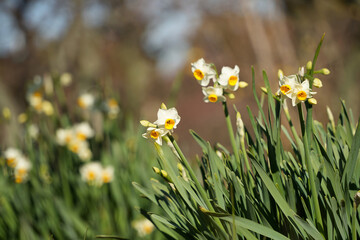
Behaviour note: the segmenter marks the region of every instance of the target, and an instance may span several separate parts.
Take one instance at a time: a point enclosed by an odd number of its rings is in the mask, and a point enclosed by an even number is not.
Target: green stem
[[[302,109],[302,105],[301,104],[297,104],[298,110],[300,121],[301,130],[303,137],[305,133],[305,122]]]
[[[242,172],[243,174],[243,168],[241,165],[238,149],[236,145],[236,143],[232,126],[230,116],[228,110],[226,101],[224,102],[223,103],[223,107],[225,115],[226,122],[229,134],[230,140],[232,146],[236,161],[238,165],[240,175],[240,179],[243,179]]]
[[[323,226],[321,213],[318,198],[318,193],[316,187],[315,179],[314,170],[311,165],[310,154],[310,150],[312,135],[312,105],[306,103],[307,112],[306,127],[305,133],[303,137],[305,154],[305,161],[307,170],[309,175],[309,179],[310,187],[312,195],[312,199],[315,210],[315,214],[317,226],[320,230],[320,232],[323,232]]]
[[[352,222],[352,240],[357,240],[356,222],[357,207],[355,201],[353,204]]]

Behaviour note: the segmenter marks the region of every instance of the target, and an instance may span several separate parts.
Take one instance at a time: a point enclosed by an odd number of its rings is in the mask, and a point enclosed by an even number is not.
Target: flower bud
[[[140,124],[145,127],[149,127],[149,124],[152,124],[148,121],[146,120],[142,120],[141,119]]]
[[[309,72],[312,68],[312,61],[308,61],[306,65],[306,68]]]
[[[235,99],[235,95],[233,93],[229,93],[228,95],[229,99]]]
[[[311,105],[316,105],[317,104],[317,100],[314,98],[309,98],[308,101]]]
[[[162,103],[160,108],[164,110],[168,109],[167,108],[165,104],[163,103]]]
[[[183,167],[181,163],[179,163],[178,162],[177,167],[180,172],[182,172],[184,168]]]
[[[268,92],[266,87],[261,87],[261,89],[266,95]]]
[[[243,122],[241,118],[241,114],[238,112],[237,111],[236,119],[236,123],[238,132],[241,140],[243,140],[245,135],[244,126]]]
[[[242,88],[244,88],[248,86],[248,83],[244,81],[240,81],[239,83],[239,87]]]
[[[160,174],[167,182],[172,183],[172,181],[170,177],[169,177],[167,172],[165,170],[161,170],[160,173]]]
[[[153,171],[157,174],[160,174],[160,169],[156,167],[152,167]]]
[[[283,71],[280,69],[278,71],[278,78],[281,79],[284,77]]]
[[[50,75],[49,74],[45,74],[43,77],[43,78],[45,93],[50,96],[53,95],[54,90],[53,81]]]
[[[6,107],[2,109],[2,113],[4,118],[6,119],[10,119],[11,117],[11,112],[9,108],[7,107]]]
[[[60,80],[60,84],[63,86],[69,86],[71,84],[72,80],[72,75],[69,73],[63,73],[62,75],[61,73]]]
[[[325,75],[329,75],[330,73],[329,69],[325,68],[323,68],[318,72]]]
[[[18,115],[18,122],[21,124],[25,123],[27,121],[27,117],[26,113],[22,113]]]
[[[322,85],[322,81],[318,78],[314,78],[313,82],[313,86],[319,88],[320,88],[324,85]]]
[[[299,68],[298,75],[302,77],[304,77],[305,72],[304,67],[300,67],[302,68]]]

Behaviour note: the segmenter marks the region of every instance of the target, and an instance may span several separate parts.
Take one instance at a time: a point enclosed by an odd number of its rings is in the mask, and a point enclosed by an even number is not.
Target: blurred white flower
[[[23,157],[22,154],[22,153],[19,149],[15,148],[7,148],[4,152],[4,156],[6,160],[8,166],[14,168],[17,164],[18,160]]]
[[[33,107],[36,111],[40,113],[43,109],[42,110],[43,97],[41,93],[37,91],[32,93],[27,97],[28,99],[28,101],[31,107]]]
[[[56,140],[59,145],[64,146],[70,143],[70,142],[74,137],[75,135],[72,129],[58,129],[56,132]]]
[[[218,80],[218,83],[223,87],[230,90],[235,91],[238,89],[239,85],[239,74],[240,70],[238,66],[236,64],[234,68],[227,67],[223,67],[221,71],[221,73]]]
[[[81,140],[85,140],[94,136],[94,131],[88,122],[82,122],[77,124],[76,123],[73,128],[77,138]]]
[[[210,102],[215,103],[220,101],[225,103],[226,99],[223,95],[223,88],[219,87],[204,87],[203,86],[202,91],[205,96],[203,100],[207,103]]]
[[[39,134],[39,128],[34,124],[30,124],[27,129],[29,136],[34,139],[38,139],[37,138]]]
[[[113,181],[114,175],[114,167],[112,166],[108,166],[105,168],[103,168],[102,173],[102,182],[105,183],[109,183]]]
[[[63,86],[69,86],[71,84],[72,80],[72,75],[69,73],[63,73],[62,75],[61,73],[60,80],[60,84]]]
[[[133,228],[137,231],[139,236],[142,237],[143,237],[152,233],[155,227],[151,221],[147,219],[142,219],[140,220],[136,220],[132,222],[132,224]]]
[[[80,148],[79,148],[77,153],[79,157],[82,161],[87,161],[91,160],[92,156],[92,152],[91,151],[88,147],[87,144],[80,144]]]
[[[30,161],[26,158],[22,156],[22,157],[19,158],[14,170],[15,182],[18,183],[22,183],[27,180],[28,174],[32,167],[32,165]]]
[[[45,101],[42,102],[41,106],[41,110],[48,116],[50,116],[54,114],[54,109],[52,104],[51,103],[51,102],[45,100]]]
[[[88,142],[80,139],[78,138],[72,138],[68,144],[67,145],[69,150],[77,154],[79,154],[80,151],[84,149],[88,148]]]
[[[80,169],[80,172],[82,180],[86,182],[90,185],[101,186],[102,184],[102,166],[100,163],[96,162],[85,163]]]
[[[202,58],[197,61],[193,63],[191,63],[193,75],[198,81],[201,86],[207,86],[209,83],[211,78],[214,82],[216,78],[216,71],[212,68],[210,64],[207,64],[203,58]]]
[[[83,93],[85,94],[80,95],[77,101],[79,106],[84,109],[88,109],[92,108],[92,105],[93,107],[95,101],[95,97],[91,94],[87,93]]]
[[[118,102],[113,98],[109,99],[108,99],[106,103],[107,111],[108,109],[108,114],[109,118],[114,119],[116,118],[120,111],[120,109],[118,105]]]

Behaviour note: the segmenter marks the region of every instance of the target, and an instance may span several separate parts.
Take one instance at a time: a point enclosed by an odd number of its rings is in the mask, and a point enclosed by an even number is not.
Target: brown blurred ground
[[[324,87],[318,90],[315,118],[322,122],[326,121],[326,105],[331,106],[336,117],[340,107],[339,98],[345,99],[348,106],[353,108],[355,119],[359,117],[360,39],[360,2],[327,0],[315,1],[289,0],[257,1],[201,1],[148,1],[144,0],[116,1],[54,0],[54,6],[39,24],[62,12],[70,16],[64,32],[55,38],[48,39],[41,34],[41,29],[27,23],[33,16],[27,12],[31,9],[35,17],[37,13],[34,4],[44,4],[35,0],[20,0],[14,5],[9,6],[4,0],[0,5],[0,9],[13,18],[14,26],[23,36],[23,46],[0,56],[0,107],[9,106],[16,113],[22,112],[26,105],[25,99],[26,83],[38,74],[69,72],[73,74],[75,82],[68,92],[70,102],[75,101],[76,93],[89,89],[118,96],[122,110],[125,115],[131,114],[135,120],[146,119],[152,121],[156,120],[156,112],[161,103],[172,100],[171,91],[174,80],[179,77],[182,81],[179,90],[176,94],[176,106],[182,118],[181,123],[176,131],[184,150],[192,155],[200,150],[190,136],[187,130],[192,129],[213,143],[219,141],[228,146],[228,140],[225,122],[220,104],[207,104],[202,101],[201,87],[195,81],[191,72],[190,63],[202,57],[208,62],[214,62],[219,71],[224,66],[239,65],[241,80],[251,83],[251,64],[256,70],[258,87],[262,86],[261,73],[262,69],[266,70],[274,91],[277,87],[277,70],[281,67],[286,75],[295,73],[312,58],[316,47],[323,33],[327,34],[316,66],[330,68],[331,76],[319,76],[323,82]],[[240,89],[235,94],[237,99],[229,101],[229,108],[234,103],[243,115],[245,125],[249,125],[246,109],[247,104],[256,112],[250,84],[247,89]],[[83,11],[91,5],[94,9],[98,8],[105,9],[101,21],[89,25]],[[1,138],[3,143],[8,139],[3,129]]]

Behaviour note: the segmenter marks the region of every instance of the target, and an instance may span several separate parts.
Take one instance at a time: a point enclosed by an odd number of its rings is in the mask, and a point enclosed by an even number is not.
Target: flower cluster
[[[193,74],[196,79],[201,86],[203,86],[202,91],[204,95],[204,102],[225,102],[226,100],[225,94],[229,94],[226,90],[235,91],[239,88],[243,88],[249,85],[245,82],[239,81],[239,77],[240,69],[236,64],[234,68],[227,67],[223,67],[219,76],[218,75],[212,64],[207,64],[203,58],[202,58],[197,61],[191,64]],[[214,86],[208,86],[211,79],[214,83]]]
[[[280,95],[283,97],[289,97],[292,101],[292,105],[295,106],[299,103],[307,101],[311,104],[315,104],[318,102],[312,97],[317,92],[312,92],[312,87],[319,87],[318,88],[322,87],[322,83],[320,79],[316,78],[313,79],[311,88],[310,81],[306,77],[305,70],[303,66],[297,74],[286,76],[285,77],[280,69],[278,73],[279,81],[279,88],[276,95]],[[310,71],[309,67],[307,70]]]
[[[83,122],[75,125],[73,127],[64,129],[58,129],[56,132],[56,140],[58,144],[62,146],[66,146],[71,151],[77,154],[81,160],[85,161],[89,161],[92,157],[92,153],[86,140],[94,136],[94,131],[91,127],[88,122]]]
[[[32,166],[31,162],[25,157],[19,149],[15,148],[9,148],[4,151],[4,156],[9,167],[14,169],[14,175],[16,184],[17,183],[22,183],[26,181],[28,176],[29,171],[31,170]]]
[[[143,137],[148,139],[149,138],[153,139],[157,144],[162,145],[162,137],[169,133],[172,133],[173,131],[177,126],[181,119],[176,109],[174,108],[166,109],[166,107],[163,103],[162,107],[158,111],[157,115],[157,119],[154,123],[150,123],[150,122],[145,120],[141,121],[141,124],[146,127],[148,127],[146,132],[142,135]]]
[[[36,110],[36,112],[40,113],[44,113],[45,115],[50,116],[54,114],[54,109],[52,103],[44,99],[43,95],[41,91],[35,91],[28,94],[27,99],[31,107]]]
[[[91,162],[85,164],[80,168],[80,172],[82,180],[86,182],[90,185],[97,186],[99,187],[106,183],[109,183],[113,181],[114,175],[114,169],[112,166],[108,166],[104,168],[99,162]]]

